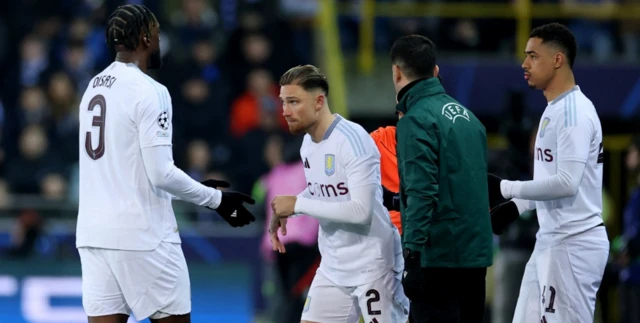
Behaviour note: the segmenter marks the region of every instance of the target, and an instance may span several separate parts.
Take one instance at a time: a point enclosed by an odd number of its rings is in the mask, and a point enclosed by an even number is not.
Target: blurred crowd
[[[399,36],[416,33],[427,36],[437,44],[439,51],[465,55],[497,57],[496,55],[512,55],[515,47],[516,20],[488,18],[483,19],[428,17],[377,17],[375,24],[375,45],[377,50],[387,52],[394,40]],[[533,20],[534,26],[550,22],[559,22],[568,26],[576,34],[581,58],[590,57],[592,61],[607,62],[613,59],[634,62],[640,52],[640,26],[635,19],[609,20],[562,19],[544,20]],[[358,45],[358,33],[360,20],[358,16],[363,0],[340,0],[341,2],[351,4],[353,16],[344,16],[340,19],[343,48],[355,50]],[[558,4],[566,8],[569,12],[574,11],[582,4],[640,4],[639,0],[531,0],[531,3],[545,3]],[[473,3],[491,3],[516,4],[518,0],[488,0],[474,1],[452,0],[376,0],[376,2],[417,3],[441,4],[458,2]],[[605,6],[601,11],[605,12],[610,9]]]
[[[269,170],[269,161],[264,158],[267,139],[272,134],[282,135],[287,126],[280,112],[277,79],[287,68],[304,63],[313,63],[313,18],[319,10],[318,0],[178,0],[166,1],[144,0],[64,0],[48,1],[23,0],[3,2],[0,6],[0,72],[3,76],[0,91],[0,194],[40,194],[51,199],[68,199],[74,202],[77,197],[77,124],[78,102],[90,78],[114,59],[104,40],[105,17],[117,6],[127,2],[145,4],[155,12],[161,24],[161,47],[165,67],[152,75],[169,88],[174,108],[174,141],[176,164],[198,180],[212,173],[229,178],[239,190],[249,191],[260,176]],[[440,49],[470,53],[512,53],[513,28],[505,28],[514,21],[494,19],[480,20],[425,18],[379,18],[376,23],[376,46],[386,52],[395,36],[411,33],[420,33],[434,38]],[[567,22],[578,36],[582,50],[604,59],[616,54],[637,55],[637,24],[575,20]],[[345,49],[356,48],[358,41],[358,11],[363,1],[342,0],[353,7],[354,16],[341,16],[339,23],[342,42]],[[567,5],[580,0],[560,0]],[[419,1],[397,0],[402,3]]]

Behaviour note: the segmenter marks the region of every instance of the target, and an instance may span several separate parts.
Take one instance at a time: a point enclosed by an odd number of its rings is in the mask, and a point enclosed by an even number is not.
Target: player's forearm
[[[556,174],[543,179],[527,181],[501,181],[501,194],[506,198],[516,198],[537,201],[542,201],[551,200],[574,196],[577,192],[585,170],[586,164],[578,161],[563,161],[558,163],[558,168]]]
[[[376,201],[375,198],[380,185],[366,185],[352,189],[351,196],[351,200],[343,202],[335,202],[315,200],[310,198],[306,198],[303,194],[298,195],[295,207],[295,214],[306,214],[320,220],[343,223],[364,225],[371,223],[373,206]]]
[[[155,146],[142,149],[143,158],[148,177],[152,185],[157,188],[167,192],[177,198],[197,205],[210,207],[214,209],[217,208],[221,200],[221,191],[205,186],[194,180],[181,170],[174,165],[170,146]]]
[[[403,247],[420,252],[426,244],[431,222],[432,214],[435,207],[435,201],[413,196],[407,196],[403,217]]]

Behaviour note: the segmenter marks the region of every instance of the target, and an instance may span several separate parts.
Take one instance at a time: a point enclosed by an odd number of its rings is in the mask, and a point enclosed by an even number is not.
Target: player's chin
[[[294,121],[295,122],[288,122],[289,132],[292,134],[296,135],[300,134],[304,132],[304,130],[298,123]]]

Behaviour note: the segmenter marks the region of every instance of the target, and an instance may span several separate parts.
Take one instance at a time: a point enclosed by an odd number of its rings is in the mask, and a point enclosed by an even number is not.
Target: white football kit
[[[609,252],[609,243],[602,219],[603,135],[597,111],[590,100],[576,86],[548,104],[541,118],[535,144],[534,180],[525,182],[513,181],[503,181],[500,187],[505,198],[513,198],[520,212],[535,208],[540,227],[535,248],[525,270],[513,323],[580,323],[593,322],[597,292],[601,282]]]
[[[305,167],[305,176],[307,180],[307,189],[298,196],[295,208],[295,214],[306,214],[319,219],[320,227],[318,241],[322,260],[311,286],[302,314],[302,320],[327,323],[357,322],[361,314],[366,322],[406,322],[408,318],[409,301],[404,294],[401,283],[401,274],[404,266],[398,230],[392,225],[387,209],[382,204],[380,165],[380,154],[370,135],[360,126],[337,115],[320,142],[315,142],[306,134],[300,151]]]
[[[190,313],[191,308],[189,276],[171,203],[173,196],[200,205],[217,208],[221,198],[220,191],[201,185],[174,166],[171,149],[172,131],[171,121],[172,115],[171,98],[166,88],[145,74],[135,64],[115,62],[92,79],[84,94],[79,108],[80,136],[79,166],[80,170],[79,203],[76,243],[81,258],[83,282],[83,306],[89,316],[133,313],[138,320]]]

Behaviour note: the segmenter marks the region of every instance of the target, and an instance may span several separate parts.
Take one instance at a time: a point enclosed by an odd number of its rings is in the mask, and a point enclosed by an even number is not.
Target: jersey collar
[[[569,90],[564,92],[557,97],[548,104],[552,105],[555,104],[564,98],[572,92],[580,90],[579,86],[577,85],[576,85]]]
[[[323,136],[322,141],[327,140],[338,124],[343,118],[338,114],[334,114],[335,118],[333,122],[330,125]]]

